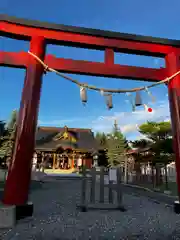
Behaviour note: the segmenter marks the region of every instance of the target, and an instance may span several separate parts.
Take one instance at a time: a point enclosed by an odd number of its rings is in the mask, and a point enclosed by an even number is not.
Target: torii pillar
[[[176,213],[180,213],[180,76],[179,74],[171,80],[168,84],[169,102],[170,108],[171,120],[173,136],[173,145],[176,158],[176,175],[178,191],[178,195],[179,201],[175,201],[174,206],[174,210]],[[167,55],[165,59],[166,61],[166,67],[168,76],[172,75],[180,70],[180,51],[174,50],[172,52]]]
[[[29,56],[28,63],[22,96],[19,113],[16,136],[15,145],[13,153],[12,160],[8,174],[4,194],[3,203],[7,205],[15,205],[16,209],[17,219],[24,217],[28,215],[32,215],[33,211],[33,204],[28,202],[28,196],[31,177],[32,163],[33,151],[34,153],[35,137],[38,114],[41,89],[42,83],[43,69],[42,65],[37,62],[33,57]],[[44,60],[45,54],[45,50],[46,46],[44,37],[32,37],[30,43],[30,51],[37,55],[40,59]]]

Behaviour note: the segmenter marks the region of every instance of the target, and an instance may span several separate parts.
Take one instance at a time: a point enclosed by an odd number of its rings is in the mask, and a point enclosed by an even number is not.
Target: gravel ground
[[[126,185],[122,185],[122,188],[124,193],[139,196],[143,196],[149,198],[150,198],[155,201],[156,201],[169,205],[173,206],[174,202],[174,201],[178,200],[178,197],[166,195],[166,194],[161,193],[153,191],[148,191],[137,187],[132,185],[131,186],[124,184]]]
[[[113,211],[105,211],[99,210],[82,213],[76,208],[76,204],[79,204],[80,198],[80,180],[54,180],[51,182],[44,183],[43,188],[32,192],[31,197],[35,207],[35,210],[33,218],[26,219],[19,221],[16,227],[7,231],[0,231],[0,239],[5,240],[28,240],[32,239],[43,240],[73,240],[77,239],[81,240],[96,239],[102,240],[121,239],[143,239],[141,240],[150,239],[154,240],[167,239],[180,239],[180,216],[174,214],[170,208],[166,208],[164,204],[157,204],[145,197],[135,196],[128,194],[123,195],[124,205],[127,209],[127,212]],[[105,189],[105,194],[107,197],[107,189]]]

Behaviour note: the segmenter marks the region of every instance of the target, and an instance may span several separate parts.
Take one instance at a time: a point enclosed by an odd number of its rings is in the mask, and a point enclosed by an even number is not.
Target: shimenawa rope
[[[166,78],[158,82],[152,84],[148,86],[136,88],[128,89],[112,89],[100,88],[90,85],[81,83],[78,81],[61,73],[60,72],[55,70],[56,69],[51,68],[46,64],[38,57],[34,54],[32,52],[28,51],[28,53],[38,61],[44,67],[45,71],[53,72],[63,78],[72,82],[81,87],[87,88],[88,89],[97,91],[101,92],[112,93],[126,93],[135,92],[139,91],[146,90],[155,86],[168,82],[175,77],[180,74],[180,70],[175,73],[169,77]]]

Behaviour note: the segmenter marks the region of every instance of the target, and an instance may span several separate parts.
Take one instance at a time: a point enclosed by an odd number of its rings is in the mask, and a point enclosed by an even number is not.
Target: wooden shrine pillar
[[[27,204],[28,198],[29,187],[31,179],[31,165],[34,149],[35,142],[34,140],[36,131],[40,97],[42,82],[42,78],[44,70],[41,64],[36,61],[32,56],[29,56],[29,60],[28,65],[26,70],[26,74],[20,107],[18,120],[16,137],[15,144],[10,167],[5,187],[3,199],[3,203],[9,205],[23,206],[23,207]],[[46,46],[44,37],[32,36],[30,43],[30,51],[38,57],[43,60],[45,55],[45,50]]]
[[[74,168],[75,158],[75,153],[73,153],[71,157],[71,168],[73,169]]]
[[[53,153],[53,169],[57,168],[56,167],[56,157],[57,159],[56,153]]]
[[[84,157],[82,160],[82,166],[86,166],[86,159]]]
[[[173,136],[173,143],[176,160],[176,172],[177,184],[179,200],[179,214],[180,212],[180,75],[175,76],[172,80],[171,79],[168,85],[169,101],[170,108],[171,120]],[[174,50],[172,48],[172,52],[166,56],[166,61],[167,75],[170,76],[180,70],[180,51]]]
[[[84,160],[83,165],[90,169],[92,166],[92,158],[87,156],[86,156]]]
[[[56,168],[58,168],[59,170],[60,166],[60,154],[56,154],[56,165],[55,163]]]
[[[86,155],[82,157],[82,165],[85,166],[86,166],[86,157],[87,159]]]
[[[45,157],[45,153],[43,152],[41,152],[41,161],[39,167],[39,171],[44,171]]]

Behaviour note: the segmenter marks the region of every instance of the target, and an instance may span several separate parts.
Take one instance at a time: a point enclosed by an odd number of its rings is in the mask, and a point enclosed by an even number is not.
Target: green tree
[[[113,128],[112,133],[107,136],[107,153],[108,161],[110,166],[119,165],[119,164],[124,165],[125,160],[125,156],[124,155],[128,147],[128,145],[127,141],[124,136],[118,128],[117,124],[115,123]]]
[[[107,137],[105,133],[97,132],[95,136],[97,142],[99,147],[98,165],[101,166],[106,166],[108,165],[107,154],[106,156],[107,146]]]
[[[0,121],[0,137],[3,136],[5,129],[5,122],[1,120]]]
[[[173,153],[172,140],[172,135],[171,126],[170,122],[158,122],[160,123],[152,122],[148,122],[144,124],[143,124],[139,127],[140,131],[140,133],[147,137],[147,138],[151,140],[151,141],[146,140],[148,144],[151,148],[154,151],[155,155],[166,154],[168,155]]]
[[[96,140],[97,141],[100,148],[102,149],[106,149],[107,145],[107,137],[105,133],[103,132],[104,133],[98,132],[97,132],[95,136]]]
[[[155,142],[159,140],[164,140],[170,138],[172,136],[171,125],[169,121],[167,122],[155,122],[149,121],[146,123],[142,124],[139,128],[139,132],[145,136],[149,139]]]
[[[133,148],[136,148],[136,151],[132,154],[135,160],[135,163],[144,162],[148,161],[149,157],[151,157],[151,151],[149,149],[151,148],[152,142],[151,140],[145,139],[138,139],[140,140],[131,141],[131,145],[132,143]],[[149,150],[148,152],[145,156],[141,153],[147,150]]]
[[[162,165],[165,167],[165,171],[166,177],[165,175],[167,189],[168,188],[167,173],[167,164],[173,161],[173,154],[172,139],[172,135],[171,126],[170,122],[148,122],[146,123],[141,125],[139,128],[140,133],[147,137],[147,138],[151,140],[151,142],[149,145],[151,149],[151,165],[156,168],[156,173],[157,171],[156,178],[156,183],[158,186],[159,182],[159,170]]]
[[[148,164],[152,159],[152,153],[151,149],[152,141],[148,139],[138,139],[140,140],[131,141],[132,147],[135,148],[135,151],[131,154],[134,160],[134,169],[136,172],[136,179],[140,179],[141,173],[141,167],[143,163],[145,169],[147,168]],[[152,178],[154,181],[154,176],[152,171]]]
[[[131,143],[134,149],[135,148],[142,149],[150,147],[152,143],[153,142],[147,139],[141,139],[137,140],[131,141]]]
[[[15,138],[16,128],[17,114],[18,114],[16,110],[13,110],[11,116],[11,117],[9,121],[5,126],[5,128],[3,134],[0,138],[0,157],[2,158],[6,158],[8,161],[10,157],[11,157],[13,149]]]

